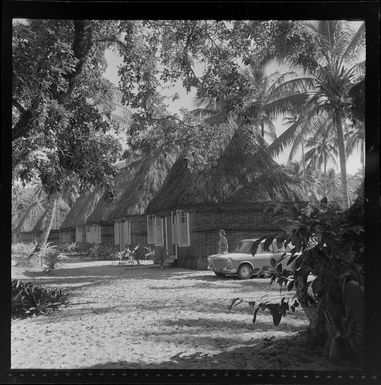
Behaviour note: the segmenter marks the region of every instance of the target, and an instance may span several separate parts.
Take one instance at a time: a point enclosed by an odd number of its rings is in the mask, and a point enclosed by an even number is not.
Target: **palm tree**
[[[346,142],[346,151],[348,155],[352,154],[355,149],[359,149],[360,153],[361,169],[363,177],[365,176],[365,127],[363,122],[357,121],[356,124],[349,127],[345,136]]]
[[[316,37],[319,44],[319,49],[315,58],[315,69],[309,71],[309,76],[295,78],[277,87],[277,92],[284,97],[288,92],[290,105],[296,106],[302,95],[306,97],[302,112],[297,121],[293,124],[269,146],[269,152],[277,154],[293,141],[297,131],[315,116],[323,113],[328,115],[333,121],[333,127],[336,132],[340,164],[343,199],[347,208],[348,200],[345,144],[343,127],[344,111],[348,103],[348,93],[353,83],[357,71],[361,72],[364,68],[364,62],[358,62],[364,49],[365,26],[363,22],[358,30],[354,31],[346,21],[325,20],[319,21],[315,24],[307,24]]]
[[[233,129],[244,126],[250,127],[257,139],[259,144],[266,146],[265,133],[272,142],[277,137],[273,119],[281,114],[290,107],[288,99],[288,94],[283,98],[274,99],[274,95],[280,95],[277,91],[278,87],[286,81],[295,77],[295,73],[290,71],[282,74],[276,72],[266,76],[265,68],[251,64],[242,71],[241,75],[246,85],[243,96],[243,112],[230,109],[226,109],[224,101],[204,97],[200,98],[196,101],[199,107],[194,112],[205,118],[207,123],[217,123],[229,125]],[[305,101],[305,96],[301,95],[300,101]]]
[[[336,158],[338,154],[334,133],[332,120],[322,118],[322,116],[316,116],[312,122],[319,125],[311,128],[313,133],[307,142],[307,148],[309,148],[305,156],[307,164],[307,168],[317,169],[320,170],[323,166],[323,189],[322,196],[326,197],[327,188],[326,184],[327,168],[327,164],[329,160],[336,165]]]

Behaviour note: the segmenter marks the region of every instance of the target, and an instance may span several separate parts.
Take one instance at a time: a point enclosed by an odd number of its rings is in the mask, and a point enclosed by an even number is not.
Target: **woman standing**
[[[225,232],[222,228],[219,232],[218,252],[218,254],[224,254],[228,253],[228,243]]]

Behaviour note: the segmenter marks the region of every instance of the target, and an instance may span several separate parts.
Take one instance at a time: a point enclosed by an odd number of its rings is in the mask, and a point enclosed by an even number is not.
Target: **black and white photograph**
[[[110,369],[274,370],[362,372],[365,364],[365,270],[364,183],[367,165],[365,136],[366,22],[361,19],[176,19],[90,19],[74,18],[12,18],[11,193],[11,308],[10,351],[11,369],[49,370]]]

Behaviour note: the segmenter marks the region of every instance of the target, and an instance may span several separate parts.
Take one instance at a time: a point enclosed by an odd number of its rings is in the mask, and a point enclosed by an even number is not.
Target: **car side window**
[[[262,241],[259,245],[257,250],[257,254],[264,253],[271,253],[275,252],[273,250],[273,246],[271,243],[265,251],[264,248],[264,242],[266,241]]]
[[[274,249],[273,244],[270,244],[267,249],[262,252],[267,253],[273,253],[274,251]],[[263,250],[264,243],[262,244],[262,248]]]

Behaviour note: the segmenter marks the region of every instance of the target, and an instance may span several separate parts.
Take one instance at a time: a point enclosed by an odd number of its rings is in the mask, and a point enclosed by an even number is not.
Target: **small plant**
[[[272,316],[274,325],[277,326],[279,325],[282,318],[286,316],[287,312],[291,309],[293,313],[299,305],[298,301],[295,299],[291,305],[289,303],[289,298],[286,302],[284,296],[279,303],[260,302],[255,309],[256,301],[247,301],[250,307],[253,312],[253,324],[255,324],[257,316],[258,310],[263,310],[261,311],[269,310]],[[232,308],[245,301],[240,298],[234,298],[228,306],[228,311],[230,312]]]
[[[16,260],[17,261],[16,265],[19,266],[28,266],[30,263],[30,256],[36,248],[37,244],[36,240],[35,242],[26,243],[22,243],[12,244],[11,248],[11,252],[12,258]]]
[[[31,283],[24,283],[18,280],[12,280],[11,299],[11,312],[12,318],[24,318],[30,316],[43,314],[55,310],[68,303],[68,294],[59,289],[52,289],[34,285]]]
[[[61,263],[68,257],[60,255],[60,253],[56,246],[50,243],[47,243],[43,249],[39,252],[39,256],[44,264],[45,264],[45,270],[49,273],[53,272],[56,268]]]
[[[99,246],[96,244],[94,244],[88,251],[87,256],[94,260],[98,260],[99,258]]]
[[[119,259],[119,264],[133,264],[137,263],[139,266],[141,260],[153,260],[155,256],[155,250],[147,246],[140,245],[136,245],[135,247],[131,249],[128,247],[121,251],[115,254],[116,258]]]

